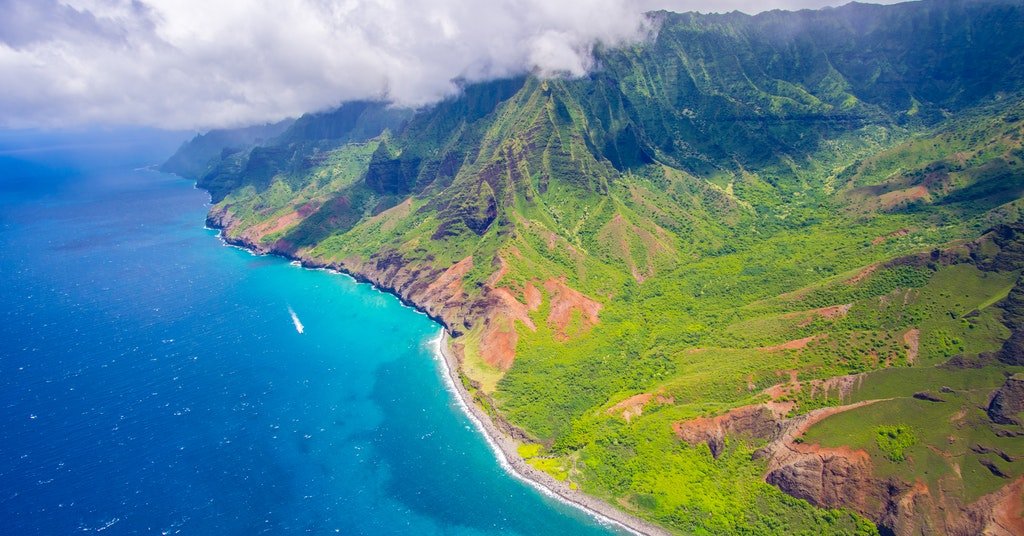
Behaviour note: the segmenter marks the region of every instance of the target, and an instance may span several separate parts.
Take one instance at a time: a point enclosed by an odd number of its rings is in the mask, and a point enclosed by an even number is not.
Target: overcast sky
[[[590,49],[597,41],[612,46],[644,39],[649,33],[642,12],[652,9],[755,12],[772,8],[799,9],[846,3],[826,0],[702,0],[63,0],[0,0],[0,128],[67,127],[92,124],[153,126],[180,129],[204,129],[271,121],[361,98],[386,98],[403,105],[419,106],[456,92],[455,79],[480,80],[527,72],[582,74],[591,67]]]

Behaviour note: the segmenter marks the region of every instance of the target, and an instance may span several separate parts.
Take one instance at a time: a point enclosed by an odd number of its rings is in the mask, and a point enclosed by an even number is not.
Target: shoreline
[[[397,290],[382,286],[362,275],[345,269],[308,260],[300,257],[264,250],[244,240],[232,239],[228,237],[224,228],[208,218],[205,227],[217,231],[217,237],[223,244],[244,250],[255,256],[274,255],[293,262],[306,269],[325,270],[347,276],[359,283],[365,283],[380,291],[396,297],[402,304],[427,316],[441,327],[441,334],[433,340],[435,359],[443,364],[442,379],[447,389],[451,391],[457,403],[491,449],[500,466],[510,475],[549,497],[575,508],[594,518],[600,523],[640,536],[667,536],[672,534],[665,529],[627,513],[600,499],[570,488],[567,484],[528,464],[518,453],[518,442],[500,430],[489,415],[473,402],[472,397],[461,381],[458,359],[452,354],[449,342],[451,338],[449,328],[444,320],[433,315],[417,304],[401,296]]]
[[[451,338],[447,328],[442,327],[441,334],[431,342],[435,344],[435,355],[444,367],[443,375],[446,385],[453,393],[460,407],[488,443],[502,467],[512,476],[552,498],[582,511],[601,522],[640,536],[669,535],[668,531],[616,508],[602,500],[573,489],[550,475],[531,466],[518,453],[518,442],[499,430],[489,415],[472,401],[472,397],[460,380],[458,359],[452,353],[449,343]]]

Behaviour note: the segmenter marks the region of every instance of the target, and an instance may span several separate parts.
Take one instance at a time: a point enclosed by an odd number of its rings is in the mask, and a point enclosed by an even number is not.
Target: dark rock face
[[[931,393],[927,392],[918,392],[913,395],[913,398],[926,401],[933,402],[945,402],[945,400]]]
[[[997,354],[997,358],[1001,361],[1008,364],[1017,366],[1024,365],[1024,330],[1016,330],[1004,344]]]
[[[463,229],[467,229],[478,236],[483,236],[491,227],[499,215],[499,205],[495,190],[487,180],[480,180],[476,187],[468,187],[458,196],[450,201],[441,213],[442,221],[432,239],[439,240],[460,233]]]
[[[985,259],[978,263],[979,269],[994,271],[1011,271],[1024,266],[1024,226],[1017,224],[1002,224],[989,229],[986,233],[999,248],[999,253],[990,259]]]
[[[1012,365],[1024,365],[1024,276],[1017,281],[1006,298],[999,303],[999,307],[1003,309],[1003,322],[1011,331],[1011,335],[995,355],[999,361]],[[986,236],[990,236],[994,244],[999,247],[999,253],[990,259],[978,262],[978,268],[1004,271],[1024,268],[1024,230],[1019,226],[1001,225],[989,230]]]
[[[754,455],[767,461],[766,482],[793,496],[824,508],[847,508],[857,512],[878,524],[882,534],[913,536],[936,534],[963,536],[983,534],[1018,534],[1016,530],[1007,531],[1005,527],[1016,527],[1015,523],[1004,518],[1014,518],[1024,485],[1024,478],[967,504],[952,496],[938,492],[924,481],[908,482],[896,477],[883,477],[875,473],[870,454],[863,450],[846,447],[825,447],[798,440],[808,427],[831,415],[874,402],[868,401],[846,406],[820,409],[781,422],[781,432]],[[991,460],[983,465],[998,476],[1005,475],[995,462],[997,457],[1005,461],[1014,459],[997,449],[976,444],[971,447],[975,452],[993,455]]]
[[[1001,502],[1017,499],[1020,493],[1019,486],[1024,480],[983,497],[971,504],[962,504],[940,494],[936,494],[922,481],[912,484],[893,478],[875,477],[868,453],[844,448],[823,448],[818,446],[789,443],[770,454],[770,468],[765,480],[787,493],[821,507],[852,509],[877,523],[882,533],[903,536],[938,534],[969,536],[981,534],[1015,534],[992,529],[993,525],[1003,527]],[[1003,476],[996,465],[992,462],[983,465],[995,474]]]
[[[1004,311],[1003,323],[1012,331],[1011,337],[1005,341],[1001,349],[997,352],[996,357],[1002,362],[1013,365],[1024,365],[1024,276],[1017,282],[1008,295],[999,305]]]
[[[673,428],[677,437],[692,445],[706,444],[715,458],[719,456],[724,448],[726,435],[750,438],[768,439],[780,434],[786,408],[777,408],[766,404],[741,407],[716,417],[695,419],[676,423]]]
[[[1006,479],[1010,478],[994,461],[986,459],[980,460],[981,465],[988,469],[992,474],[1000,478]]]
[[[809,449],[792,463],[769,473],[766,478],[767,483],[774,485],[786,493],[824,507],[848,507],[855,505],[863,509],[872,502],[877,502],[878,497],[874,497],[877,486],[871,477],[871,471],[867,461],[858,457],[822,449],[816,453]]]
[[[998,456],[1008,463],[1014,462],[1017,458],[1008,454],[1005,452],[999,449],[980,444],[975,444],[970,447],[972,451],[981,454],[994,454]]]
[[[421,159],[414,156],[405,156],[398,158],[390,158],[385,144],[382,143],[379,148],[374,154],[366,172],[365,179],[366,184],[375,192],[387,195],[406,195],[411,191],[420,169]]]
[[[997,390],[992,398],[987,410],[989,418],[996,423],[1006,425],[1021,425],[1020,414],[1024,409],[1024,374],[1017,374],[1007,379],[1001,388]]]

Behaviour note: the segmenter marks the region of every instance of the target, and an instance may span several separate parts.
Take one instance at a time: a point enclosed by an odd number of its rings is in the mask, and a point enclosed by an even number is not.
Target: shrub
[[[916,444],[917,438],[909,426],[904,425],[876,427],[876,441],[879,448],[888,459],[895,462],[900,462],[906,460],[905,451],[906,449]]]

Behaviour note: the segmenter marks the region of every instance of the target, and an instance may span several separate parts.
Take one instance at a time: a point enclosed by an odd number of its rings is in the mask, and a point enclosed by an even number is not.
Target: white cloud
[[[384,97],[411,107],[432,102],[457,91],[456,79],[476,81],[536,70],[540,73],[581,75],[592,66],[590,51],[597,42],[612,46],[640,40],[649,32],[642,12],[654,8],[726,11],[818,5],[814,0],[781,0],[777,3],[643,0],[223,0],[0,0],[0,127],[67,126],[92,123],[145,125],[173,128],[205,128],[262,122],[332,106],[346,100]]]

